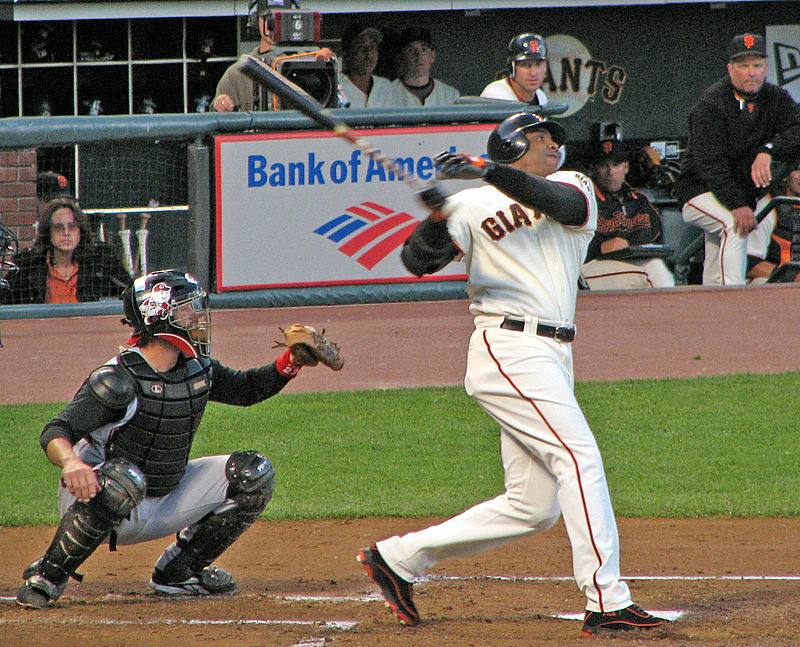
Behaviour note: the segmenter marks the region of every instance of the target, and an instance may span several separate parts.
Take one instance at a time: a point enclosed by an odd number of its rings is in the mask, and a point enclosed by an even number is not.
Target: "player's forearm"
[[[495,164],[483,179],[513,199],[527,207],[539,210],[563,224],[581,226],[586,220],[587,209],[585,197],[573,186],[551,181],[525,172],[517,168],[503,164]]]
[[[57,467],[62,468],[68,463],[76,461],[80,461],[80,459],[74,451],[72,443],[64,437],[55,437],[47,444],[46,451],[46,455],[49,461]]]

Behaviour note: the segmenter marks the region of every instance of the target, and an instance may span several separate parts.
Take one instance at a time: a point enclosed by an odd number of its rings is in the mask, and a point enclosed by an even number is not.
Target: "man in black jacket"
[[[770,224],[767,219],[758,227],[753,209],[759,196],[771,181],[771,163],[773,159],[787,162],[800,154],[800,118],[797,105],[787,92],[765,81],[767,72],[766,46],[763,37],[752,33],[734,36],[728,48],[728,75],[709,87],[689,115],[689,142],[683,169],[674,186],[673,195],[683,204],[682,213],[684,221],[702,228],[705,232],[704,284],[727,285],[744,285],[748,236],[764,236],[768,241]]]

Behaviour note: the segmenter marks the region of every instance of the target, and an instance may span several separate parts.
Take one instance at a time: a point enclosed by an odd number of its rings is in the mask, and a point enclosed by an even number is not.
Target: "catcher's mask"
[[[134,336],[139,338],[158,337],[170,342],[186,355],[196,358],[210,356],[211,321],[207,294],[191,274],[171,269],[152,272],[138,278],[123,292],[124,321],[134,328]]]
[[[520,159],[528,151],[530,144],[525,133],[531,129],[542,128],[548,131],[555,142],[562,148],[566,138],[566,133],[563,127],[556,123],[542,118],[532,113],[517,113],[507,118],[496,127],[490,135],[487,144],[488,157],[493,161],[503,163],[509,163]]]

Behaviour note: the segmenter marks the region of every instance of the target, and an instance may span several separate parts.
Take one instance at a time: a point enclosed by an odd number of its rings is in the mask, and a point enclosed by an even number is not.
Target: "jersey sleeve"
[[[127,407],[110,407],[103,403],[94,393],[87,378],[72,400],[59,414],[46,424],[40,436],[40,446],[46,451],[48,443],[55,438],[60,437],[69,440],[73,445],[83,438],[88,438],[92,432],[108,424],[123,419]]]
[[[237,370],[224,365],[217,360],[212,360],[212,384],[210,399],[221,403],[240,406],[250,406],[271,397],[282,390],[291,379],[281,374],[276,367],[274,362],[266,365],[245,370]]]
[[[557,171],[546,178],[549,180],[557,183],[571,186],[577,189],[581,194],[585,200],[586,212],[586,217],[584,223],[577,225],[565,225],[575,230],[580,231],[594,231],[597,226],[598,210],[594,187],[591,179],[582,173],[575,171]]]

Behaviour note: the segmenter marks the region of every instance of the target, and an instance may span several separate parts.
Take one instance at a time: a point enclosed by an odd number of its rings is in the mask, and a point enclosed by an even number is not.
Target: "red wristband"
[[[275,364],[278,372],[287,377],[295,377],[302,367],[303,366],[292,361],[290,348],[286,352],[276,359]]]

